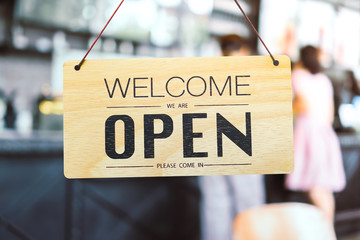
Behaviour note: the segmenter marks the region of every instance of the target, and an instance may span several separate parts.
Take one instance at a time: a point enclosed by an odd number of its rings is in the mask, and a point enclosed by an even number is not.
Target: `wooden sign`
[[[291,75],[289,58],[285,56],[276,56],[280,66],[273,66],[270,56],[252,56],[248,57],[123,59],[109,60],[87,60],[79,71],[73,70],[78,61],[69,61],[64,64],[64,168],[65,176],[69,178],[97,178],[120,177],[217,175],[290,173],[293,168],[293,135]]]

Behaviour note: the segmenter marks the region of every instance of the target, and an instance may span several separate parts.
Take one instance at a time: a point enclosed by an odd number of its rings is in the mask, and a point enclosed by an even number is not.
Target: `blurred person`
[[[219,38],[219,42],[223,56],[246,56],[250,54],[251,52],[249,45],[246,40],[235,34],[230,34]]]
[[[294,129],[294,159],[295,165],[294,172],[286,176],[286,187],[291,190],[296,191],[306,192],[311,202],[323,211],[330,222],[333,222],[335,207],[333,192],[341,191],[345,186],[345,178],[340,147],[337,137],[332,127],[334,115],[333,88],[329,79],[321,72],[322,68],[319,59],[319,53],[318,49],[312,46],[306,46],[300,50],[300,60],[295,66],[292,75],[292,79],[294,98],[293,104],[296,117]]]
[[[4,93],[0,88],[0,130],[5,127],[4,116],[5,118],[6,108],[6,98]]]
[[[351,98],[350,96],[351,102],[354,97],[355,96],[359,96],[360,94],[360,89],[359,82],[356,78],[354,72],[351,70],[347,70],[346,73],[347,78],[346,76],[345,86],[346,90],[348,90],[351,94]]]
[[[6,99],[6,110],[4,120],[5,118],[5,127],[9,129],[14,129],[15,127],[16,115],[15,106],[14,108],[15,95],[15,91],[10,94],[10,95],[11,96]]]
[[[351,70],[346,70],[343,77],[340,81],[336,81],[336,84],[334,84],[334,88],[335,96],[334,100],[335,104],[335,117],[333,127],[334,125],[335,130],[340,132],[345,132],[355,134],[356,130],[354,126],[350,126],[345,119],[345,125],[342,118],[346,118],[341,111],[341,107],[345,104],[351,104],[356,105],[356,102],[360,95],[360,89],[359,82],[356,78],[354,72]]]
[[[264,204],[265,198],[263,178],[261,175],[230,175],[226,176],[208,176],[200,177],[200,185],[202,193],[201,216],[202,214],[202,240],[228,240],[232,239],[233,229],[233,221],[237,215],[247,209]],[[250,47],[244,39],[237,35],[232,34],[224,36],[219,39],[219,43],[224,56],[244,56],[250,54]]]
[[[343,83],[340,96],[341,96],[341,103],[344,104],[350,104],[352,103],[355,96],[359,96],[360,94],[360,87],[358,81],[355,76],[353,71],[351,70],[346,70],[345,73],[345,77],[343,81],[341,82]]]

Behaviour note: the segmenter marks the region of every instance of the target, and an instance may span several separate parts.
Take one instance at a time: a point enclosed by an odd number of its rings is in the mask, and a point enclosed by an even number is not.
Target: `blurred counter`
[[[68,180],[63,175],[63,143],[62,132],[36,132],[26,135],[22,135],[12,131],[1,131],[0,139],[0,239],[51,239],[55,240],[82,239],[94,240],[101,239],[113,240],[111,239],[179,239],[200,240],[200,215],[199,211],[200,193],[196,177],[148,178],[96,179]]]
[[[27,134],[21,134],[16,131],[6,130],[0,132],[0,155],[22,155],[27,154],[31,155],[36,154],[55,154],[62,155],[63,149],[63,135],[62,131],[35,131],[31,133]]]
[[[75,180],[67,180],[63,174],[63,131],[36,131],[30,134],[23,135],[13,131],[1,131],[0,136],[0,238],[13,239],[14,231],[20,236],[25,236],[31,239],[62,239],[199,239],[200,229],[200,218],[199,207],[201,195],[196,177],[109,179]],[[344,236],[360,229],[360,135],[339,134],[347,182],[346,190],[336,194],[336,229],[338,236]],[[268,203],[279,202],[308,202],[304,194],[287,191],[284,187],[284,175],[266,175],[265,179]],[[10,226],[11,231],[3,226]]]
[[[360,134],[338,134],[339,139],[341,147],[344,148],[359,148],[360,146]]]
[[[63,149],[63,131],[34,131],[28,134],[21,134],[15,131],[9,130],[4,130],[0,132],[0,155],[9,154],[25,154],[42,153],[46,154],[51,153],[57,154],[62,153]],[[360,149],[360,134],[338,134],[339,139],[342,149]]]

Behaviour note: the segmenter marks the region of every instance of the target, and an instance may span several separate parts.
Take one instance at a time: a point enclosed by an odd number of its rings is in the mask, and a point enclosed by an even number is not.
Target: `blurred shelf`
[[[0,46],[0,57],[1,55],[5,56],[8,55],[26,57],[36,57],[48,59],[51,59],[52,53],[50,52],[41,52],[37,50],[34,48],[21,49],[17,49],[11,46],[1,45]]]
[[[356,148],[360,149],[360,135],[358,134],[338,134],[339,139],[341,147],[344,148]]]

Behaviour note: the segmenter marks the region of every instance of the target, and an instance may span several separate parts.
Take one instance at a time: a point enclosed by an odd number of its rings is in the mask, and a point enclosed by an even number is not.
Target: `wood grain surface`
[[[252,56],[246,57],[174,58],[86,60],[79,72],[73,69],[79,61],[69,61],[64,64],[64,171],[66,178],[99,178],[161,176],[182,176],[289,173],[293,168],[293,131],[290,59],[286,56],[276,56],[281,65],[273,66],[270,56]]]

